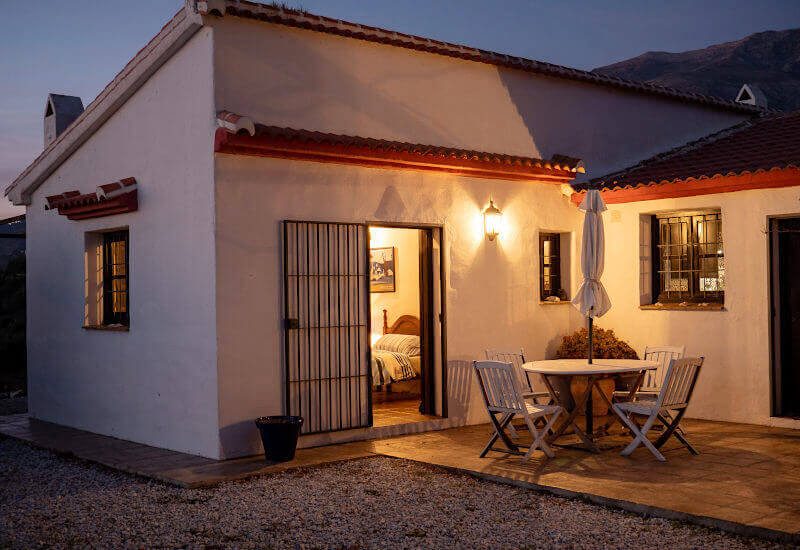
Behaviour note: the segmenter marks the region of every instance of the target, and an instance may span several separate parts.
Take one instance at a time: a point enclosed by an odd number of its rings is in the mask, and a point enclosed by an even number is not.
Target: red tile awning
[[[118,181],[98,186],[95,192],[82,194],[78,191],[69,191],[59,194],[46,197],[45,210],[57,210],[60,215],[64,215],[71,220],[79,220],[102,217],[112,215],[136,211],[138,207],[137,182],[135,178],[125,178]]]
[[[645,160],[636,165],[575,187],[581,193],[589,184],[600,190],[607,202],[624,202],[728,192],[749,189],[782,187],[800,185],[800,110],[745,122]],[[573,199],[579,203],[579,194]]]
[[[583,172],[583,164],[579,159],[562,155],[555,155],[549,160],[437,146],[294,129],[253,123],[246,117],[222,111],[218,116],[218,127],[215,139],[215,152],[356,165],[377,168],[435,171],[482,178],[566,183],[574,179],[578,172]]]

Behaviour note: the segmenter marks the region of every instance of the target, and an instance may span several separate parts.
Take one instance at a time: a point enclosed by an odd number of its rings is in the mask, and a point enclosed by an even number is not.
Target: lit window
[[[669,302],[724,303],[725,277],[725,268],[720,211],[710,212],[678,212],[653,216],[653,245],[655,301],[665,303]]]
[[[129,325],[129,291],[128,230],[103,233],[103,325]]]

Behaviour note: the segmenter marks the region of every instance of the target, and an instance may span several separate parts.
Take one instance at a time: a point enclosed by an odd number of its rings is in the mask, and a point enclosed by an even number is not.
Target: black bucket
[[[265,416],[255,420],[256,425],[259,429],[265,453],[265,459],[269,462],[282,462],[289,461],[294,458],[299,434],[303,423],[303,418],[299,416]]]

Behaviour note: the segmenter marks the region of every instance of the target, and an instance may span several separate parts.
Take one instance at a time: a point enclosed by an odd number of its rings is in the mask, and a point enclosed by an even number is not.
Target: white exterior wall
[[[288,127],[543,158],[559,153],[584,159],[590,175],[599,176],[741,121],[744,115],[649,95],[550,77],[386,45],[233,17],[208,19],[215,29],[216,107],[250,117],[257,122]]]
[[[769,275],[767,217],[791,214],[800,215],[800,186],[782,189],[760,190],[609,205],[609,211],[604,215],[607,254],[603,281],[612,301],[612,309],[596,323],[603,328],[611,328],[641,354],[646,345],[686,345],[687,355],[703,355],[706,359],[687,415],[697,418],[800,428],[800,421],[770,417],[770,354]],[[639,281],[639,215],[678,210],[694,210],[702,208],[721,208],[726,272],[725,311],[689,311],[640,310]]]
[[[282,414],[284,391],[282,315],[282,247],[280,223],[284,219],[353,222],[379,221],[444,225],[445,238],[449,417],[462,422],[485,422],[485,417],[470,362],[490,346],[516,348],[524,346],[532,359],[540,359],[553,352],[563,335],[580,325],[580,315],[570,305],[540,305],[538,301],[538,229],[570,231],[579,226],[581,215],[554,184],[495,181],[419,172],[385,170],[309,162],[217,155],[216,177],[218,330],[220,417],[223,453],[227,457],[257,452],[261,447],[251,421],[259,415]],[[504,213],[505,229],[496,242],[490,242],[484,237],[482,214],[491,195]]]
[[[116,437],[210,457],[218,457],[214,267],[213,152],[213,118],[212,29],[202,29],[146,82],[106,123],[35,192],[27,212],[29,409],[33,417]],[[81,328],[84,314],[84,232],[126,226],[130,229],[130,332],[89,331]],[[94,191],[97,185],[133,176],[139,183],[139,208],[137,212],[83,221],[70,221],[56,212],[44,210],[44,196],[77,189],[84,193]]]
[[[282,412],[283,384],[281,274],[279,221],[286,219],[333,221],[389,221],[445,224],[447,254],[447,287],[449,416],[464,422],[486,421],[468,363],[488,347],[524,347],[533,360],[554,353],[562,336],[580,326],[582,319],[567,305],[543,306],[538,303],[538,230],[576,232],[582,217],[555,186],[341,166],[217,155],[216,173],[218,326],[220,427],[222,454],[230,458],[259,450],[252,418]],[[215,32],[215,109],[235,112],[263,124],[545,158],[557,153],[583,158],[591,174],[601,174],[741,121],[743,115],[681,102],[347,38],[232,17],[207,19]],[[480,214],[491,195],[504,212],[509,229],[498,243],[487,243],[482,235]],[[573,262],[569,281],[577,281],[577,262]],[[571,257],[576,258],[577,237],[572,239]]]

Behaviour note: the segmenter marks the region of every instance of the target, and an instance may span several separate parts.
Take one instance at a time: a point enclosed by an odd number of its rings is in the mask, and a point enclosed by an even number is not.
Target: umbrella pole
[[[586,378],[588,385],[587,390],[589,393],[585,408],[585,416],[586,422],[585,426],[587,435],[593,439],[593,401],[592,397],[593,391],[593,380],[591,376]],[[590,315],[588,318],[588,363],[593,364],[593,319]]]

